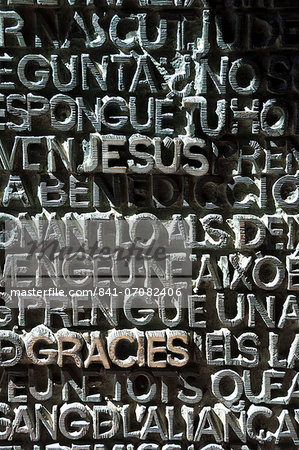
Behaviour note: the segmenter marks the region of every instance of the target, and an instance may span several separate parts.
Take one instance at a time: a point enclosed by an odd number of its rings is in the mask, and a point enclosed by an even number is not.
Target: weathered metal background
[[[299,447],[298,305],[299,269],[298,242],[298,178],[299,6],[297,0],[116,0],[57,1],[3,0],[0,13],[0,129],[1,254],[0,355],[0,450],[199,449],[294,449]]]

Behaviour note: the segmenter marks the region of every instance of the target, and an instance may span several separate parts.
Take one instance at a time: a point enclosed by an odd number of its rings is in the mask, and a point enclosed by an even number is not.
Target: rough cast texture
[[[0,311],[0,450],[199,449],[294,449],[299,447],[299,346],[297,293],[299,285],[298,226],[298,184],[299,0],[63,0],[3,0],[0,13],[0,133],[2,287]]]

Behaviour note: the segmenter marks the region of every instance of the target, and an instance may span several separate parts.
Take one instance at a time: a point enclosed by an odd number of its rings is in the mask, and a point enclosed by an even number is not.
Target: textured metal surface
[[[38,0],[3,0],[0,9],[0,216],[1,279],[0,330],[0,450],[63,450],[234,449],[294,449],[299,447],[299,324],[298,188],[299,0]]]

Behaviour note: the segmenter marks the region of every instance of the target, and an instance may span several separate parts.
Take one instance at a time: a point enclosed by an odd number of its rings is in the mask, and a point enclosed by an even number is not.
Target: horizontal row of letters
[[[190,370],[168,371],[163,371],[156,369],[145,370],[140,368],[127,372],[116,370],[82,369],[77,373],[69,367],[58,368],[52,366],[44,368],[31,366],[22,370],[19,365],[11,369],[7,368],[3,370],[1,379],[4,384],[1,393],[1,399],[15,404],[24,404],[31,400],[44,402],[54,397],[59,393],[63,402],[77,401],[96,404],[101,403],[108,399],[116,402],[122,401],[127,402],[132,400],[140,404],[147,404],[154,401],[164,404],[170,403],[177,398],[180,406],[184,404],[191,405],[199,405],[206,395],[211,395],[204,390],[205,382],[197,371]],[[258,374],[254,374],[248,369],[220,369],[211,373],[211,391],[217,401],[223,402],[226,406],[237,412],[236,408],[244,409],[245,402],[239,402],[242,395],[253,404],[284,405],[292,403],[298,396],[299,374],[294,370],[277,370],[269,369],[262,371]],[[260,387],[256,395],[254,390],[255,377],[260,378]],[[232,383],[233,387],[225,392],[224,387],[228,380]],[[39,374],[46,375],[46,382],[40,383]]]
[[[249,331],[236,335],[227,329],[222,329],[211,332],[198,333],[167,329],[162,330],[142,331],[135,329],[111,329],[106,333],[95,331],[80,333],[62,327],[55,333],[49,328],[43,325],[38,325],[29,332],[24,331],[22,335],[10,330],[0,330],[1,354],[0,367],[12,367],[19,363],[21,359],[23,363],[41,366],[57,365],[62,368],[65,364],[75,365],[80,368],[98,365],[107,369],[115,368],[148,367],[158,369],[164,369],[172,367],[181,368],[195,361],[205,359],[208,366],[217,366],[258,367],[261,362],[261,357],[266,349],[268,354],[268,363],[270,367],[285,368],[291,369],[298,367],[299,353],[299,334],[293,333],[288,339],[291,343],[283,353],[279,351],[282,339],[278,334],[270,332],[263,339],[256,333]],[[290,324],[298,321],[298,305],[294,296],[289,296],[288,304],[281,317],[279,323],[281,328],[286,321]],[[195,356],[195,347],[200,355]]]
[[[136,115],[137,109],[135,97],[130,97],[129,104],[124,97],[96,97],[93,107],[82,97],[73,98],[64,94],[57,94],[50,98],[30,94],[20,94],[0,95],[1,108],[0,115],[4,120],[0,124],[0,130],[10,129],[16,132],[27,131],[43,132],[60,131],[95,131],[99,132],[103,129],[109,132],[122,130],[130,134],[134,131],[154,131],[157,136],[180,135],[193,137],[197,136],[217,138],[222,137],[225,133],[236,135],[245,129],[251,124],[251,137],[282,137],[292,135],[298,135],[299,131],[297,112],[298,102],[286,102],[272,98],[262,103],[259,99],[251,99],[248,104],[242,105],[238,99],[234,98],[229,102],[223,99],[208,105],[207,97],[197,96],[184,97],[181,104],[175,105],[174,100],[170,98],[153,98],[145,99],[146,109],[146,117],[140,122]],[[212,127],[211,113],[218,117],[216,126]],[[181,125],[175,134],[174,123],[179,120]],[[124,136],[115,136],[120,140]]]
[[[265,214],[261,217],[247,214],[235,214],[227,220],[219,214],[208,214],[203,217],[199,217],[193,213],[185,217],[181,214],[174,214],[166,220],[162,220],[152,213],[139,213],[131,217],[111,212],[105,213],[76,214],[71,213],[61,216],[55,213],[30,216],[26,213],[19,213],[17,217],[6,213],[0,213],[1,224],[6,227],[6,233],[3,233],[0,248],[9,251],[10,248],[16,248],[24,252],[30,249],[26,237],[28,232],[32,240],[29,244],[58,244],[56,252],[72,245],[73,237],[80,243],[80,250],[86,253],[96,249],[100,257],[102,247],[112,244],[115,250],[122,246],[126,248],[126,243],[130,242],[141,248],[148,248],[160,238],[164,239],[164,245],[171,250],[171,242],[180,241],[185,249],[192,249],[201,251],[207,249],[229,249],[246,251],[259,249],[268,240],[284,244],[283,237],[286,233],[288,237],[288,244],[286,248],[280,245],[276,250],[295,250],[298,245],[298,227],[299,219],[298,215],[271,215]],[[140,231],[144,225],[148,227],[147,240],[141,240]],[[103,237],[102,231],[106,232],[106,241]],[[87,228],[92,221],[93,227]],[[259,256],[255,252],[255,257]],[[93,231],[94,235],[89,234]],[[293,256],[296,257],[296,251]]]
[[[146,85],[151,93],[164,92],[180,97],[192,94],[200,95],[209,93],[213,97],[218,94],[231,94],[250,95],[255,93],[259,94],[265,90],[271,93],[285,93],[293,87],[299,92],[298,64],[299,60],[296,56],[271,55],[261,67],[249,57],[231,59],[227,56],[223,56],[213,63],[208,59],[185,55],[180,56],[175,69],[167,57],[150,58],[131,51],[130,54],[113,54],[92,56],[88,53],[75,54],[64,56],[53,54],[48,57],[41,54],[27,54],[19,59],[7,53],[0,57],[2,80],[0,84],[1,90],[6,91],[20,88],[24,91],[57,90],[61,92],[88,91],[92,88],[95,93],[106,92],[112,93],[125,91],[132,93]],[[241,71],[247,79],[247,85],[240,81]],[[184,88],[178,88],[184,80]],[[141,75],[146,76],[145,80],[141,80]]]
[[[230,8],[225,14],[222,9],[215,12],[215,23],[209,9],[205,9],[194,14],[187,11],[173,11],[154,13],[142,8],[131,8],[131,14],[126,10],[112,16],[107,20],[109,13],[103,8],[92,7],[70,11],[70,8],[65,8],[65,14],[48,10],[46,16],[41,9],[31,10],[31,17],[29,21],[25,10],[18,9],[19,13],[12,10],[0,11],[0,47],[37,48],[43,47],[47,48],[66,49],[81,41],[85,48],[100,48],[111,43],[117,48],[123,50],[137,49],[139,46],[146,50],[166,50],[167,46],[172,50],[194,51],[200,56],[206,55],[210,50],[215,47],[224,52],[270,49],[293,48],[298,44],[298,20],[287,10],[277,11],[257,18],[256,14],[242,10],[233,14]],[[227,42],[223,37],[227,34],[226,25],[231,28],[232,39]],[[213,48],[209,41],[212,31],[215,35],[215,41]],[[149,17],[154,17],[154,20],[148,28],[145,22],[150,22]],[[131,31],[129,36],[123,32],[124,26]],[[166,7],[168,1],[171,5],[173,0],[162,0]],[[151,0],[152,5],[160,0]],[[183,0],[174,0],[180,2],[183,6]],[[185,4],[193,2],[185,0]],[[116,5],[122,1],[117,0]]]
[[[272,329],[288,327],[292,319],[296,325],[299,319],[298,301],[294,295],[281,299],[279,296],[271,295],[265,297],[255,294],[235,294],[219,292],[211,294],[180,296],[170,300],[160,295],[158,299],[147,296],[143,299],[137,295],[127,296],[94,296],[90,301],[85,293],[64,299],[56,295],[54,288],[47,296],[43,296],[39,289],[30,290],[17,289],[13,292],[0,294],[2,299],[0,328],[13,327],[19,328],[37,325],[43,323],[50,328],[54,325],[72,328],[82,327],[88,329],[95,327],[103,331],[113,327],[119,327],[124,321],[128,324],[140,328],[145,328],[154,324],[168,327],[172,329],[184,324],[193,329],[206,329],[210,327],[210,317],[213,316],[213,326],[235,328],[242,326],[253,329],[258,325],[259,329],[266,328]],[[13,303],[13,297],[17,297],[17,303]],[[285,367],[286,363],[276,367]],[[235,311],[233,316],[231,309]]]
[[[163,139],[159,137],[152,138],[143,134],[134,134],[129,136],[103,135],[96,133],[90,133],[87,139],[69,137],[64,141],[52,135],[46,136],[14,136],[12,144],[0,139],[0,170],[8,172],[18,169],[21,175],[25,171],[43,173],[47,172],[55,173],[58,165],[63,169],[73,174],[104,173],[122,173],[143,174],[156,173],[201,176],[207,174],[224,175],[228,177],[232,175],[262,176],[268,173],[272,176],[295,175],[299,169],[299,155],[295,141],[285,138],[265,140],[259,138],[254,140],[244,139],[238,142],[233,136],[230,140],[227,136],[222,140],[192,138],[183,136],[172,138],[168,135]],[[245,184],[251,181],[243,179]],[[116,164],[118,159],[120,163],[125,165]]]
[[[51,441],[56,440],[58,435],[73,441],[95,439],[108,439],[120,437],[144,441],[148,439],[158,439],[162,441],[179,441],[183,439],[188,442],[206,442],[207,435],[218,443],[230,442],[230,431],[234,432],[235,439],[242,443],[246,443],[249,438],[259,443],[271,442],[282,445],[291,442],[297,446],[299,442],[298,409],[293,408],[289,411],[285,409],[279,411],[277,417],[272,409],[262,406],[253,406],[237,415],[219,403],[212,407],[193,408],[185,406],[178,408],[171,406],[166,406],[158,410],[158,406],[144,406],[137,404],[135,409],[129,404],[117,407],[113,404],[89,406],[79,402],[65,403],[59,408],[54,405],[50,410],[41,404],[36,404],[34,408],[22,405],[13,409],[6,403],[1,403],[1,420],[5,428],[1,433],[0,439],[10,441],[19,437],[21,432],[26,441],[40,442],[41,432],[46,433],[46,439]],[[207,445],[203,449],[215,450],[223,446]],[[159,449],[158,445],[147,444],[146,449]],[[264,420],[266,430],[255,424],[260,422]],[[135,416],[134,425],[131,424],[131,419]],[[13,412],[13,418],[8,417]],[[73,416],[77,420],[70,420]],[[55,446],[56,450],[60,448]]]

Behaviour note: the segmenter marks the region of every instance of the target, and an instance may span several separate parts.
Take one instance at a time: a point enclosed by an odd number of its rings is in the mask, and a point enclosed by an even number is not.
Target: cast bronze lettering
[[[0,12],[0,450],[264,450],[299,449],[299,241],[299,5],[296,0],[2,0]]]

